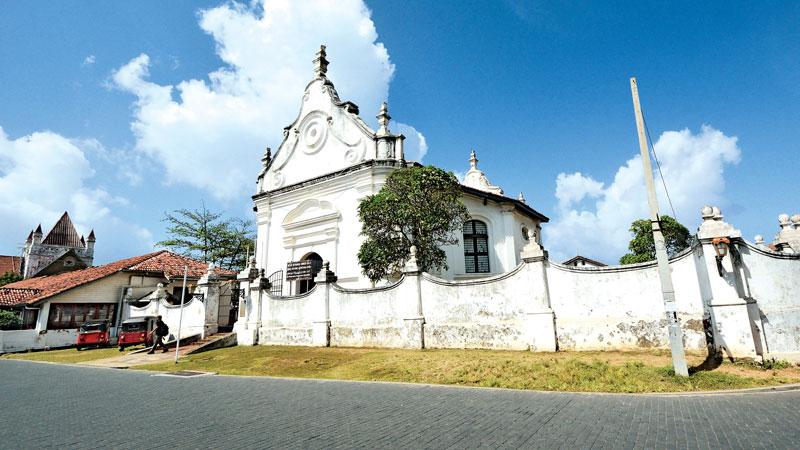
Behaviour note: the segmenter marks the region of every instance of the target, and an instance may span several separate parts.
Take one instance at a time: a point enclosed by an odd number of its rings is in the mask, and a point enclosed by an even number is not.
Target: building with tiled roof
[[[566,266],[581,267],[606,267],[607,265],[603,263],[580,255],[576,255],[576,256],[568,260],[561,263]]]
[[[52,275],[64,272],[83,269],[92,266],[95,240],[93,229],[87,239],[78,233],[67,212],[64,213],[49,232],[45,236],[40,225],[33,231],[29,235],[25,245],[22,268],[22,273],[25,278],[47,275]]]
[[[135,257],[120,260],[104,265],[52,275],[47,275],[26,279],[0,287],[0,306],[34,305],[53,296],[94,282],[116,274],[123,274],[127,277],[140,277],[157,278],[163,281],[170,282],[182,278],[186,266],[188,270],[186,279],[197,280],[207,272],[208,264],[164,250]],[[217,274],[231,277],[235,276],[235,272],[221,269],[215,269]]]
[[[12,256],[0,255],[0,276],[9,273],[21,275],[22,269],[22,258],[19,256]]]
[[[108,320],[112,327],[121,320],[121,314],[124,307],[131,308],[130,303],[145,299],[155,291],[166,293],[166,301],[181,297],[184,268],[187,276],[186,292],[189,299],[200,279],[209,273],[209,264],[163,250],[125,259],[103,265],[25,279],[0,287],[0,308],[19,312],[24,328],[13,333],[31,331],[29,338],[34,340],[28,348],[55,347],[74,344],[76,329],[87,320]],[[216,279],[234,279],[236,273],[230,270],[214,269]],[[0,331],[0,353],[2,353],[3,333],[12,333]]]

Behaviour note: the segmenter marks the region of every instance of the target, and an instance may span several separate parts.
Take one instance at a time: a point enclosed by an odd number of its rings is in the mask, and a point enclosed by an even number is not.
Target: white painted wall
[[[321,283],[305,296],[274,298],[253,292],[245,309],[245,321],[251,328],[247,339],[243,324],[237,326],[244,345],[265,344],[397,347],[529,349],[544,350],[604,350],[622,350],[646,348],[668,348],[665,314],[656,263],[598,268],[580,268],[533,260],[522,263],[510,272],[478,280],[449,281],[427,274],[416,276],[410,272],[393,285],[378,288],[350,289],[334,284]],[[723,261],[727,272],[720,278],[710,242],[676,256],[670,263],[678,309],[687,350],[705,350],[707,332],[715,336],[715,344],[732,357],[771,356],[800,361],[800,302],[795,293],[800,291],[800,256],[773,255],[742,243],[742,282],[738,282],[729,258]],[[425,320],[422,334],[415,328]]]

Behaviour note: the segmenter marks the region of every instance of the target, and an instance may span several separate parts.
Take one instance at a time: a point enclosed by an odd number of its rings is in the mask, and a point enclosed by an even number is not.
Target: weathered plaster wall
[[[520,265],[510,273],[478,281],[450,282],[430,276],[423,276],[421,287],[423,303],[423,312],[426,322],[424,330],[426,347],[437,348],[489,348],[528,349],[528,342],[526,334],[526,312],[531,306],[533,299],[530,293],[532,288],[525,276],[525,265]]]
[[[622,349],[667,347],[669,337],[667,333],[665,311],[657,268],[653,262],[632,267],[580,268],[565,266],[550,262],[547,271],[552,307],[555,313],[559,349],[582,350]],[[689,251],[670,263],[680,319],[684,334],[686,349],[705,349],[705,338],[703,328],[703,308],[693,259]]]
[[[800,257],[766,252],[751,245],[740,245],[739,250],[742,256],[744,281],[743,285],[744,293],[756,302],[755,320],[760,322],[763,340],[766,347],[764,352],[780,359],[800,360],[800,294]]]
[[[404,294],[404,279],[393,285],[377,289],[354,290],[333,286],[330,292],[330,316],[331,320],[330,341],[331,346],[408,347],[408,331],[403,318],[408,316],[405,312],[409,310],[410,303],[416,300]]]
[[[180,323],[180,337],[183,338],[198,335],[203,332],[205,323],[205,306],[203,302],[194,298],[184,304],[182,318],[180,305],[172,305],[164,300],[154,300],[142,307],[138,307],[127,304],[124,309],[123,320],[134,317],[153,316],[162,315],[162,320],[168,325],[170,332],[169,340],[177,337]]]
[[[347,289],[333,283],[319,282],[311,292],[302,296],[273,298],[256,290],[249,292],[244,310],[245,318],[236,327],[241,345],[266,344],[396,347],[525,349],[549,351],[556,349],[567,350],[616,350],[669,347],[664,307],[656,263],[598,268],[575,268],[533,258],[504,274],[476,280],[448,281],[425,273],[408,272],[394,285],[359,290]],[[800,361],[800,301],[794,293],[800,291],[800,257],[771,254],[741,244],[742,264],[735,270],[728,256],[723,262],[723,277],[717,273],[715,253],[709,242],[681,254],[669,262],[686,349],[705,350],[708,336],[714,336],[712,343],[732,357],[774,356]],[[257,287],[257,281],[242,286]]]
[[[261,320],[261,326],[258,331],[259,343],[270,345],[312,345],[313,331],[313,322],[324,316],[324,296],[322,290],[316,287],[305,294],[291,297],[277,298],[268,295],[264,296]]]
[[[77,341],[77,330],[49,330],[47,333],[41,334],[36,330],[14,330],[12,331],[0,331],[0,353],[15,352],[29,350],[39,350],[53,348],[68,347],[74,345]]]

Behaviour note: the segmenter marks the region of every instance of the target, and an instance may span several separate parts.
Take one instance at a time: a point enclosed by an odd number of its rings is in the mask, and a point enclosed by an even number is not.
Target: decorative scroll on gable
[[[370,159],[402,159],[402,135],[392,135],[388,129],[389,114],[384,103],[378,116],[381,127],[376,133],[359,117],[359,107],[351,102],[341,101],[332,83],[326,76],[328,62],[325,57],[325,47],[321,46],[315,61],[315,78],[306,86],[298,118],[284,130],[284,139],[274,157],[269,149],[262,160],[263,168],[258,181],[258,193],[274,190],[338,171]]]

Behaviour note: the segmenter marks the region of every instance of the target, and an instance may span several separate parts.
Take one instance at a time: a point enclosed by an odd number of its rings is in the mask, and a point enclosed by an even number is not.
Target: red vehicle
[[[76,346],[77,350],[81,350],[84,347],[96,346],[98,347],[110,345],[109,334],[109,321],[105,320],[90,320],[82,324],[79,330]]]
[[[128,319],[122,322],[121,328],[118,339],[119,351],[123,351],[125,347],[144,344],[146,346],[152,345],[153,341],[151,333],[155,326],[156,316],[146,316]]]

